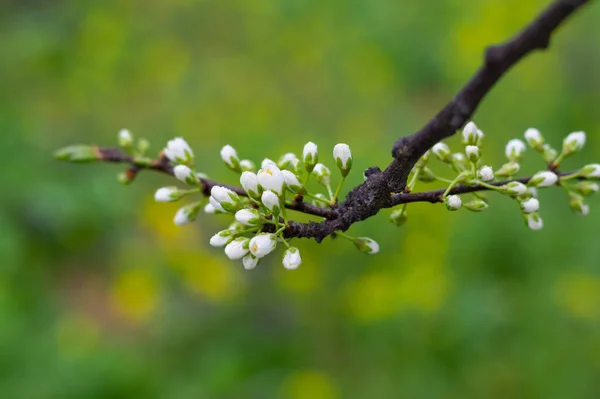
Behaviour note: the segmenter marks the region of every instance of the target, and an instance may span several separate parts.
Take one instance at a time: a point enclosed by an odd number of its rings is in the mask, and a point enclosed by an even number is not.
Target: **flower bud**
[[[362,252],[369,254],[375,254],[379,252],[379,247],[378,243],[370,238],[366,237],[359,237],[354,240],[354,242],[355,246]]]
[[[257,226],[261,220],[260,213],[255,209],[241,209],[235,213],[235,219],[240,223],[246,226]]]
[[[196,202],[185,206],[179,209],[176,213],[174,217],[174,223],[179,226],[181,226],[194,221],[197,217],[200,209],[200,202]]]
[[[68,146],[61,149],[57,150],[54,154],[55,159],[60,160],[79,163],[89,162],[97,160],[101,158],[95,151],[95,147],[86,145],[71,145],[73,146]]]
[[[261,259],[257,258],[251,254],[248,254],[242,258],[242,263],[245,270],[250,270],[255,268]]]
[[[304,169],[304,167],[303,162],[298,159],[294,159],[296,160],[291,161],[289,166],[287,169],[292,172],[293,172],[299,179]]]
[[[536,187],[528,187],[527,190],[526,194],[534,198],[538,198],[538,191]]]
[[[573,132],[568,135],[563,141],[563,145],[562,152],[564,156],[570,155],[580,150],[584,147],[586,140],[586,134],[582,130],[577,132]]]
[[[176,187],[163,187],[158,189],[155,193],[155,202],[173,202],[178,200],[183,196]]]
[[[254,198],[260,198],[260,192],[258,180],[257,176],[255,173],[248,171],[243,171],[240,177],[240,183],[243,189],[245,190],[249,197]]]
[[[482,166],[478,172],[478,176],[483,182],[492,181],[494,178],[494,174],[493,169],[489,166]]]
[[[450,149],[445,143],[439,142],[433,146],[431,150],[434,155],[441,161],[444,162],[448,162],[450,161],[451,153]]]
[[[270,190],[267,190],[262,193],[261,201],[266,208],[275,215],[279,214],[281,210],[281,204],[280,199],[277,194]]]
[[[150,147],[150,144],[148,140],[142,138],[138,140],[137,147],[138,153],[142,155],[146,154],[146,153]]]
[[[581,169],[579,175],[586,178],[600,178],[600,164],[588,164]]]
[[[588,205],[584,203],[584,198],[580,195],[569,191],[569,205],[572,211],[576,214],[585,216],[585,215],[589,214],[590,209]]]
[[[559,153],[548,144],[544,144],[543,147],[542,152],[542,156],[545,162],[550,163],[555,161]]]
[[[200,182],[198,177],[196,173],[190,168],[186,165],[180,164],[174,167],[173,171],[176,178],[185,183],[191,185],[198,185]]]
[[[306,169],[310,174],[318,161],[318,148],[316,144],[312,142],[308,142],[304,147],[303,152],[303,161]]]
[[[520,160],[524,151],[525,151],[526,147],[525,143],[521,140],[517,139],[511,139],[507,144],[505,150],[505,154],[509,161],[513,161],[516,162]]]
[[[234,231],[230,230],[231,229],[227,229],[219,232],[211,237],[209,244],[214,247],[222,247],[230,243],[234,238]]]
[[[241,160],[239,164],[242,171],[248,171],[253,172],[256,170],[256,166],[255,165],[252,161],[248,160]]]
[[[479,147],[474,145],[467,145],[465,148],[465,153],[467,158],[470,162],[475,163],[476,163],[479,158]]]
[[[279,195],[283,194],[283,190],[285,181],[285,177],[281,171],[277,166],[269,164],[265,167],[259,170],[257,177],[259,185],[265,190],[272,190]]]
[[[236,151],[231,145],[225,145],[220,152],[221,157],[224,163],[232,170],[237,172],[241,172],[240,161]]]
[[[471,121],[465,125],[462,132],[463,138],[463,143],[466,145],[475,145],[473,146],[479,145],[483,137],[483,132],[477,128],[474,122]]]
[[[243,237],[239,237],[227,244],[225,248],[225,253],[229,259],[234,260],[240,259],[247,255],[249,251],[249,247],[250,239]]]
[[[458,171],[464,171],[467,167],[467,159],[464,153],[459,152],[457,153],[453,153],[451,159],[451,161]]]
[[[284,177],[285,182],[285,186],[289,189],[288,190],[294,193],[298,193],[302,191],[303,187],[303,186],[298,179],[294,173],[288,170],[282,170],[282,173]]]
[[[407,219],[407,216],[406,209],[402,208],[395,210],[391,213],[389,218],[390,222],[399,227],[406,223]]]
[[[182,138],[178,137],[168,142],[166,148],[163,149],[164,154],[170,161],[174,163],[192,165],[194,156],[193,152],[186,141]]]
[[[465,208],[466,208],[471,211],[475,212],[479,212],[484,210],[488,208],[488,205],[484,200],[476,198],[464,204]]]
[[[286,269],[291,270],[297,269],[302,262],[299,250],[295,247],[291,247],[284,252],[283,261],[283,265]]]
[[[258,234],[251,239],[249,245],[249,249],[251,254],[258,258],[262,258],[272,252],[276,247],[277,242],[277,238],[274,234],[266,233]]]
[[[204,208],[204,212],[207,214],[216,214],[216,210],[214,206],[210,203],[210,202],[206,204]]]
[[[497,176],[506,177],[512,176],[518,172],[520,168],[520,167],[519,163],[512,161],[509,162],[504,164],[500,169],[496,171],[495,175]]]
[[[448,210],[453,211],[458,210],[462,205],[462,200],[460,196],[456,195],[450,195],[445,198],[444,202]]]
[[[312,203],[314,206],[321,207],[325,207],[329,205],[329,201],[325,195],[321,193],[318,193],[313,196],[316,198],[313,198]]]
[[[216,199],[211,196],[209,198],[209,203],[210,207],[205,207],[205,212],[210,213],[217,214],[224,213],[228,213],[221,205]],[[211,211],[212,212],[207,212],[207,210]]]
[[[215,201],[219,203],[222,208],[226,211],[232,213],[238,209],[240,205],[240,199],[238,195],[230,189],[220,186],[214,186],[211,190],[211,196]]]
[[[525,194],[527,191],[527,187],[525,184],[515,181],[507,183],[503,186],[499,187],[504,190],[502,191],[505,193],[512,196],[519,196]]]
[[[118,142],[120,147],[128,149],[131,149],[133,145],[133,138],[129,130],[127,129],[122,129],[119,131],[118,138]]]
[[[314,174],[317,181],[319,183],[324,186],[328,186],[330,184],[331,180],[330,178],[331,174],[330,170],[324,164],[320,163],[319,163],[314,166],[313,174]]]
[[[557,182],[558,178],[556,174],[552,172],[548,171],[541,171],[532,176],[532,177],[527,184],[530,186],[539,187],[545,187],[553,185]]]
[[[539,200],[535,198],[530,198],[520,203],[521,209],[523,213],[533,213],[538,211],[539,209]]]
[[[265,158],[261,163],[261,169],[266,169],[270,167],[277,167],[277,164],[272,160],[268,158]]]
[[[582,181],[574,185],[574,190],[578,193],[584,196],[588,196],[599,191],[600,187],[597,183],[589,181]]]
[[[334,146],[333,152],[333,156],[335,160],[337,166],[341,173],[344,178],[349,174],[352,166],[352,156],[350,148],[347,144],[339,143]]]
[[[543,151],[544,139],[538,129],[530,128],[525,131],[524,136],[525,140],[526,140],[530,147],[539,152]]]
[[[543,228],[543,221],[541,217],[540,217],[538,213],[525,213],[524,216],[525,221],[528,227],[532,230],[539,230]]]
[[[293,153],[290,152],[285,154],[281,157],[277,163],[278,167],[283,170],[283,169],[292,170],[292,166],[295,161],[298,160],[297,156]]]

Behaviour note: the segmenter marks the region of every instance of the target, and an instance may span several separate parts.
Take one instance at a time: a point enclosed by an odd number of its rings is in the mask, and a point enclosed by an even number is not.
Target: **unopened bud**
[[[464,204],[465,208],[466,208],[471,211],[475,212],[479,212],[484,210],[489,206],[486,202],[481,199],[474,199]]]

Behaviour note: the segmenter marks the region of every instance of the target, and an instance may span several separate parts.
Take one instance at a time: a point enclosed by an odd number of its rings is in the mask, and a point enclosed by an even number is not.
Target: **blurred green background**
[[[309,0],[35,1],[0,0],[0,144],[3,167],[0,176],[0,396],[4,398],[446,398],[600,398],[600,199],[591,197],[591,214],[584,218],[570,214],[564,192],[554,188],[540,194],[545,228],[537,232],[527,230],[513,201],[490,195],[490,209],[484,213],[448,212],[438,205],[409,205],[409,223],[399,229],[387,222],[388,210],[350,230],[350,234],[371,236],[382,245],[379,256],[362,255],[344,240],[297,241],[305,263],[294,273],[284,270],[277,254],[250,273],[206,243],[211,235],[228,224],[227,218],[202,216],[199,223],[178,228],[171,221],[178,204],[155,204],[154,189],[173,182],[168,177],[143,172],[132,186],[120,187],[115,176],[124,168],[114,165],[69,165],[52,160],[53,150],[75,142],[114,146],[119,128],[129,128],[135,136],[149,138],[155,154],[172,136],[184,136],[196,151],[199,170],[232,184],[237,178],[220,163],[219,148],[231,143],[245,159],[276,158],[287,150],[299,153],[307,140],[317,141],[325,160],[336,142],[348,142],[356,160],[347,187],[360,183],[365,167],[389,163],[391,145],[397,137],[414,132],[451,98],[478,66],[485,46],[508,38],[549,2],[512,0],[319,1]],[[600,6],[593,3],[573,17],[557,33],[548,52],[531,55],[508,74],[483,102],[474,120],[486,133],[486,158],[496,168],[503,162],[503,144],[535,125],[556,146],[569,131],[586,130],[590,137],[583,153],[565,162],[566,169],[600,160]],[[544,168],[540,159],[530,151],[521,169],[527,174]],[[459,140],[449,140],[457,152]]]

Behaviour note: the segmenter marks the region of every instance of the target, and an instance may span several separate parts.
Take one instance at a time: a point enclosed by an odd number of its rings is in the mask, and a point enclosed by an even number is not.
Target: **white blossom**
[[[533,213],[538,211],[539,209],[539,200],[535,198],[532,197],[520,203],[521,208],[524,213]]]
[[[225,253],[229,259],[234,260],[240,259],[247,255],[249,251],[249,245],[250,239],[243,237],[239,237],[227,244],[225,248]]]
[[[227,213],[227,212],[217,200],[211,196],[209,198],[209,205],[212,207],[208,209],[212,211],[213,212],[206,212],[209,213]],[[207,207],[205,207],[205,212],[207,211]]]
[[[280,199],[277,194],[270,190],[267,190],[262,193],[261,200],[262,204],[274,214],[279,214],[281,207]]]
[[[257,209],[241,209],[235,213],[235,219],[240,223],[247,226],[255,226],[259,223],[260,219],[260,215]]]
[[[354,240],[354,242],[355,246],[362,252],[369,254],[374,254],[378,253],[380,248],[379,247],[378,243],[372,239],[367,237],[359,237]]]
[[[250,197],[254,198],[258,198],[260,195],[259,185],[257,176],[255,173],[248,171],[243,171],[240,177],[240,183],[242,187]]]
[[[189,217],[189,211],[185,208],[187,207],[181,207],[176,213],[174,217],[174,223],[179,226],[185,225],[186,224],[192,221]]]
[[[277,238],[274,234],[266,233],[262,233],[255,236],[250,240],[249,247],[250,252],[257,258],[261,258],[267,255],[272,252],[275,248],[277,243]]]
[[[573,132],[568,135],[563,141],[563,155],[570,155],[580,150],[584,147],[586,140],[586,134],[582,130],[577,132]]]
[[[522,140],[518,139],[511,139],[507,144],[505,150],[505,154],[508,159],[512,161],[518,161],[521,157],[526,148],[525,144]]]
[[[444,162],[449,160],[449,158],[451,155],[451,151],[449,147],[444,143],[442,142],[438,142],[433,146],[431,150],[434,155],[439,159]]]
[[[172,162],[176,163],[191,164],[194,156],[193,152],[187,142],[182,138],[178,137],[168,142],[166,147],[163,151],[165,156]]]
[[[199,183],[199,179],[196,173],[190,168],[186,165],[180,164],[174,167],[173,171],[176,178],[181,181],[187,184],[192,185],[196,185]]]
[[[181,195],[176,187],[163,187],[158,189],[155,193],[155,201],[160,202],[171,202],[179,200],[181,197]]]
[[[293,164],[297,161],[300,161],[294,153],[289,152],[281,156],[281,157],[277,163],[277,166],[281,169],[291,169]]]
[[[537,151],[541,151],[543,150],[544,140],[539,130],[534,128],[529,128],[524,132],[524,137],[527,142],[531,147]]]
[[[569,194],[569,205],[571,209],[575,214],[584,216],[588,214],[590,210],[589,205],[584,202],[584,196],[571,192]]]
[[[475,163],[479,158],[479,147],[475,145],[467,145],[465,148],[465,152],[466,156],[471,162]]]
[[[517,196],[525,194],[527,191],[527,187],[525,184],[515,181],[511,182],[510,182],[505,185],[501,187],[504,191],[507,194]]]
[[[204,212],[207,214],[214,214],[216,213],[216,209],[210,202],[206,204],[204,208]]]
[[[225,145],[220,152],[221,157],[224,163],[231,169],[235,171],[240,171],[240,161],[236,150],[230,145]]]
[[[454,211],[459,209],[462,205],[462,200],[460,196],[456,195],[450,195],[445,198],[445,204],[448,210]]]
[[[582,176],[588,178],[600,178],[600,164],[588,164],[581,169],[580,174]]]
[[[552,172],[548,171],[541,171],[532,176],[527,185],[538,187],[544,187],[553,185],[557,182],[558,178],[556,174]]]
[[[493,169],[489,166],[482,166],[478,172],[478,174],[482,181],[486,182],[494,179],[494,174]]]
[[[527,190],[527,192],[531,197],[538,198],[538,191],[536,187],[528,187]]]
[[[295,247],[291,247],[284,252],[283,265],[286,269],[291,270],[297,269],[302,262],[299,250]]]
[[[313,174],[314,174],[317,181],[318,182],[324,186],[326,186],[330,184],[331,180],[331,173],[329,169],[324,164],[320,163],[319,163],[314,166]]]
[[[240,168],[243,171],[249,171],[254,172],[256,169],[255,165],[252,161],[245,159],[246,160],[242,160],[239,162]]]
[[[302,185],[295,174],[288,170],[282,170],[282,173],[284,177],[286,187],[292,192],[297,193],[301,191],[303,187]]]
[[[226,245],[231,242],[234,238],[234,233],[232,230],[228,229],[227,230],[223,230],[217,233],[210,238],[209,244],[214,247],[222,247]]]
[[[118,141],[120,146],[126,148],[131,147],[133,143],[133,138],[129,130],[127,129],[121,129],[119,132],[118,137]]]
[[[600,189],[600,185],[594,182],[588,181],[581,181],[574,186],[574,189],[579,193],[585,196],[588,196],[599,191]]]
[[[238,195],[234,192],[226,187],[218,186],[213,186],[211,190],[211,198],[214,198],[215,201],[218,202],[223,209],[228,212],[233,212],[239,207],[240,203],[240,199]]]
[[[477,128],[476,124],[471,121],[465,125],[462,132],[463,138],[463,143],[469,145],[478,145],[483,137],[483,132]]]
[[[277,167],[277,164],[272,160],[268,158],[265,158],[261,163],[261,169],[266,169],[271,166],[273,166]]]
[[[242,262],[244,269],[249,270],[254,269],[257,265],[260,259],[256,257],[251,254],[248,254],[242,258]]]
[[[308,172],[311,172],[318,161],[318,148],[316,144],[312,142],[308,142],[303,149],[303,160],[305,167]]]
[[[543,228],[543,221],[539,214],[535,213],[526,213],[528,214],[523,214],[525,215],[525,219],[528,227],[533,230],[539,230]]]
[[[339,143],[334,146],[333,152],[333,156],[337,166],[343,177],[347,176],[351,168],[352,164],[352,156],[350,148],[347,144],[343,143]]]
[[[272,190],[280,195],[283,193],[283,189],[285,181],[285,177],[281,171],[277,166],[269,164],[258,172],[257,177],[259,185],[265,190]]]

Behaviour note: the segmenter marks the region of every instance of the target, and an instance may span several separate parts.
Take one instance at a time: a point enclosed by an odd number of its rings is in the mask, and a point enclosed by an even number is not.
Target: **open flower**
[[[285,177],[279,168],[273,164],[268,164],[258,172],[257,176],[258,182],[264,190],[271,190],[280,195],[283,193],[283,189],[285,181]]]

